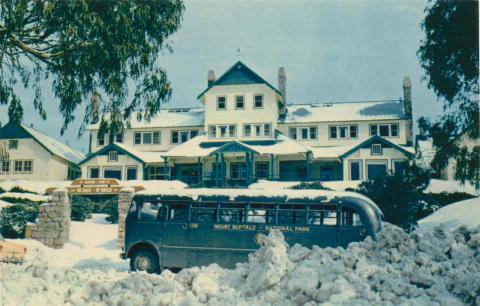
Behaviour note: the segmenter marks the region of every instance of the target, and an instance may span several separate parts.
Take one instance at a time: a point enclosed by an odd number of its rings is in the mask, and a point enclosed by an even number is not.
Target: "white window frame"
[[[245,109],[245,96],[243,95],[236,95],[235,98],[235,109],[237,110],[241,110]],[[242,100],[242,105],[243,105],[242,107],[238,107],[238,98],[241,98]]]
[[[123,138],[124,134],[122,133],[117,133],[115,136],[115,141],[119,143],[123,143],[124,141],[124,136]]]
[[[383,148],[382,144],[375,143],[371,145],[371,155],[374,156],[382,156],[383,154]]]
[[[251,134],[252,130],[252,125],[250,124],[244,124],[243,127],[244,127],[243,130],[243,136],[246,137],[251,137],[252,133]],[[248,134],[247,131],[247,125],[248,127]]]
[[[217,96],[216,99],[216,110],[219,111],[223,111],[227,110],[227,96],[223,95],[219,96]],[[224,107],[222,108],[219,107],[221,97],[222,98],[224,98]]]
[[[8,149],[11,150],[17,150],[19,146],[19,140],[17,139],[10,139],[8,143]]]
[[[12,163],[11,164],[11,160],[8,160],[4,161],[0,161],[0,174],[6,174],[10,173],[11,167],[10,167]]]
[[[377,135],[382,137],[391,138],[399,138],[401,133],[400,128],[400,123],[396,122],[394,123],[380,123],[370,124],[369,127],[369,134],[370,136]],[[388,135],[380,135],[380,126],[388,126]],[[397,135],[395,136],[392,135],[392,126],[396,126],[397,128]],[[372,127],[375,127],[376,132],[374,135],[372,132]]]
[[[99,131],[96,136],[97,140],[97,146],[105,146],[107,141],[106,140],[107,137],[104,136],[107,134],[103,134],[101,138]],[[100,141],[101,139],[103,143],[101,145]]]
[[[359,165],[359,180],[363,180],[363,164],[362,160],[357,160],[357,159],[355,160],[349,160],[349,169],[348,167],[349,179],[352,180],[353,180],[351,170],[351,164],[354,163],[358,163]]]
[[[109,151],[108,154],[108,159],[107,157],[108,162],[118,162],[118,152],[116,151]]]
[[[263,109],[264,107],[264,95],[262,94],[254,94],[253,97],[253,108],[256,109]],[[256,97],[261,97],[261,106],[257,107],[256,104]]]
[[[13,173],[23,173],[23,160],[13,160]],[[19,170],[16,169],[18,169],[17,166],[17,162],[20,166]]]
[[[289,127],[289,137],[292,139],[296,140],[298,137],[297,132],[297,128],[295,127]]]
[[[136,166],[126,166],[125,169],[125,180],[128,180],[128,170],[131,169],[135,169],[136,171],[136,178],[133,180],[138,180],[138,167]]]
[[[87,170],[88,173],[87,174],[88,178],[92,178],[91,175],[91,170],[93,169],[97,169],[98,171],[98,177],[96,178],[101,178],[102,173],[100,167],[88,167]]]
[[[303,141],[310,141],[318,139],[318,126],[314,125],[310,125],[312,126],[303,126],[289,127],[289,136],[291,139]],[[312,138],[312,132],[311,134],[312,129],[315,129],[315,138]],[[304,136],[304,131],[306,131],[306,138],[302,137]],[[295,137],[292,137],[292,133],[294,130],[294,133]]]
[[[358,124],[349,124],[347,125],[332,125],[328,126],[328,133],[329,139],[343,140],[348,139],[358,139],[359,129],[359,128]],[[355,127],[356,131],[356,136],[354,137],[351,136],[352,127]],[[345,133],[344,137],[341,137],[341,129],[345,129]],[[335,132],[335,137],[332,137],[332,130],[336,131]]]

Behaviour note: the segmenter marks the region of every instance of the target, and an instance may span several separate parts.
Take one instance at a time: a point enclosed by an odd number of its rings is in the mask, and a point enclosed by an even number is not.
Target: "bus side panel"
[[[208,265],[216,261],[216,255],[215,244],[216,236],[212,234],[213,232],[213,223],[190,223],[187,232],[187,239],[189,247],[187,250],[187,266],[201,266]],[[224,262],[216,262],[221,266],[223,266]]]
[[[338,226],[310,226],[310,233],[309,238],[303,246],[310,247],[316,245],[320,247],[338,247]]]
[[[188,245],[187,236],[187,231],[188,223],[182,223],[165,222],[163,225],[163,243],[161,251],[162,253],[162,266],[165,268],[182,268],[187,266],[187,249]]]
[[[356,241],[363,241],[366,236],[366,231],[364,227],[362,226],[351,226],[343,225],[339,227],[339,246],[346,248],[347,247],[349,243]]]
[[[222,263],[222,266],[228,268],[234,268],[237,263],[244,262],[248,261],[248,254],[259,247],[255,245],[251,248],[247,248],[247,239],[250,239],[250,235],[248,231],[242,230],[214,230],[214,236],[217,238],[215,242],[216,254],[216,263]],[[234,226],[234,224],[229,224],[226,226]]]

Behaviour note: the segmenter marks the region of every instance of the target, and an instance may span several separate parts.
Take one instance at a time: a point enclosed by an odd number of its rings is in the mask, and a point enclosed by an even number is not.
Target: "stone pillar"
[[[127,214],[134,195],[134,188],[124,188],[120,190],[118,201],[118,244],[122,251],[124,251],[125,233],[125,223]]]
[[[27,229],[27,235],[33,239],[37,240],[49,247],[56,248],[62,248],[65,243],[68,242],[70,235],[70,225],[71,207],[67,189],[58,189],[52,192],[52,203],[47,203],[40,205],[39,210],[38,222],[35,224],[28,224]]]

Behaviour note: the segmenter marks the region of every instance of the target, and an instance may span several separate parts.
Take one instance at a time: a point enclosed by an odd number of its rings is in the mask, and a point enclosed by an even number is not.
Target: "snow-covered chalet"
[[[121,134],[110,136],[99,136],[99,123],[91,124],[88,128],[90,135],[90,154],[80,163],[83,177],[92,178],[115,178],[123,180],[140,179],[146,180],[177,179],[196,186],[243,186],[260,179],[288,181],[299,181],[364,180],[389,171],[402,171],[406,161],[414,157],[412,122],[411,80],[407,77],[403,80],[404,99],[396,100],[363,102],[295,104],[286,101],[286,76],[284,67],[278,69],[278,87],[273,86],[243,63],[239,61],[218,78],[209,70],[207,88],[196,97],[203,106],[197,108],[163,109],[150,121],[138,121],[135,115],[131,116],[129,128]]]

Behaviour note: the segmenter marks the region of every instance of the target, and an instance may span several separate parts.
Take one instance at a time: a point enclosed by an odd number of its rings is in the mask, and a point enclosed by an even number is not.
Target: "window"
[[[198,135],[198,131],[197,130],[194,130],[190,131],[190,138],[193,138],[197,136]]]
[[[188,213],[187,204],[169,204],[168,220],[174,222],[179,222],[181,223],[188,222]]]
[[[343,207],[341,213],[341,223],[339,224],[346,226],[361,226],[362,224],[360,216],[357,212],[349,208]]]
[[[236,125],[210,125],[209,128],[209,138],[235,138],[236,136]],[[190,133],[188,137],[192,137]]]
[[[211,223],[215,222],[216,208],[216,204],[212,203],[213,204],[203,203],[193,203],[191,209],[191,222],[206,223]],[[193,205],[202,205],[197,207]]]
[[[216,138],[216,127],[215,125],[211,125],[210,127],[209,125],[209,137],[212,138]]]
[[[23,168],[23,172],[27,173],[31,173],[32,171],[32,167],[33,161],[29,160],[25,160],[24,163]]]
[[[153,132],[153,140],[152,138],[153,144],[160,144],[160,132]]]
[[[123,133],[117,133],[116,136],[115,141],[119,143],[123,143]]]
[[[330,129],[330,138],[334,139],[337,138],[337,128],[335,126],[331,126]]]
[[[226,97],[224,96],[218,96],[217,99],[217,110],[226,110]]]
[[[279,206],[278,215],[278,224],[305,224],[306,220],[306,215],[305,206],[303,205],[299,205],[283,204]]]
[[[261,133],[261,125],[254,125],[255,132],[255,136],[259,136],[263,135]]]
[[[149,221],[153,221],[157,220],[157,218],[160,220],[164,220],[163,216],[161,214],[161,213],[163,206],[161,203],[147,202],[143,202],[141,206],[141,208],[139,212],[139,219],[142,220]]]
[[[318,205],[311,205],[310,208],[308,215],[308,224],[319,225],[336,225],[337,223],[337,216],[336,209],[335,207],[331,207]]]
[[[397,173],[403,174],[405,173],[405,169],[406,163],[404,160],[398,160],[393,162],[394,167],[394,172]]]
[[[9,139],[9,144],[8,148],[14,150],[14,149],[18,149],[18,140],[14,139],[10,140]]]
[[[251,135],[251,125],[247,124],[245,125],[244,126],[244,136],[246,137],[250,137]]]
[[[97,134],[97,146],[101,146],[105,145],[105,134]]]
[[[263,95],[254,95],[254,108],[263,108]]]
[[[235,108],[238,109],[244,109],[245,105],[244,104],[244,96],[236,96],[235,99]]]
[[[301,139],[304,140],[308,139],[308,128],[301,128]]]
[[[345,127],[341,127],[337,128],[339,129],[339,138],[346,138],[347,136],[347,129],[349,128]]]
[[[358,161],[351,161],[350,164],[350,179],[353,180],[360,180],[361,178],[361,169],[360,162]]]
[[[384,154],[382,152],[382,145],[380,144],[372,144],[371,149],[371,155],[380,155]]]
[[[358,136],[357,131],[357,127],[356,125],[352,125],[351,127],[350,125],[350,138],[356,138],[358,137],[357,134]]]
[[[370,125],[370,136],[377,135],[378,133],[378,126],[376,125]]]
[[[143,133],[143,144],[151,144],[152,142],[152,133]]]
[[[384,136],[386,137],[390,136],[389,129],[389,125],[380,125],[379,128],[379,134],[380,136]]]
[[[9,173],[10,171],[10,161],[6,160],[8,161],[0,161],[0,173]]]
[[[14,161],[14,172],[18,173],[21,172],[22,172],[23,161],[21,160],[18,160]]]
[[[127,180],[136,180],[137,178],[137,167],[135,166],[128,166],[127,169]]]
[[[242,163],[244,162],[240,163],[231,163],[230,166],[230,178],[233,179],[242,179],[246,178],[246,163]]]
[[[399,135],[399,124],[392,124],[391,127],[391,136],[394,137],[398,137]]]
[[[225,138],[226,136],[227,126],[219,126],[219,133],[220,131],[219,135],[220,133],[219,137],[221,138]]]
[[[108,161],[118,161],[118,152],[116,151],[110,151],[108,154]]]
[[[269,176],[269,163],[267,162],[257,162],[255,165],[255,170],[256,178],[268,178]]]
[[[236,136],[236,125],[229,125],[229,137],[231,138],[235,138]]]
[[[311,127],[309,128],[310,134],[310,139],[317,139],[317,128],[315,127]]]
[[[138,132],[134,133],[134,144],[138,145],[141,144],[142,136],[142,134]]]
[[[180,132],[180,139],[181,143],[183,143],[190,139],[190,132],[188,131],[184,131]]]
[[[104,168],[104,178],[112,178],[120,180],[122,180],[122,172],[121,168],[116,168],[118,167],[113,168],[113,167],[111,168]]]
[[[383,125],[374,124],[370,125],[370,135],[377,135],[377,134],[383,137],[398,137],[400,132],[399,130],[399,126],[398,122],[393,124],[381,124]]]
[[[264,135],[267,136],[271,136],[271,125],[269,124],[264,124]]]
[[[273,205],[257,204],[251,204],[249,209],[247,211],[247,220],[245,220],[249,223],[275,223],[275,209]]]
[[[99,168],[89,168],[89,178],[99,178]]]
[[[172,131],[171,134],[171,143],[174,144],[178,143],[179,141],[179,132],[177,131]]]
[[[295,128],[289,128],[289,135],[291,139],[297,139],[297,129]]]
[[[165,171],[163,166],[149,166],[147,169],[147,179],[150,180],[159,180],[164,179],[164,171]]]
[[[29,160],[15,160],[14,163],[14,172],[17,173],[31,173],[32,171],[33,165],[33,161]],[[3,171],[5,168],[5,170],[9,170],[9,165],[4,167],[3,167],[5,164],[2,165],[2,172],[9,172],[7,171]]]
[[[224,206],[222,205],[219,211],[219,218],[218,222],[229,223],[243,223],[244,221],[244,211],[243,207],[231,207],[231,204],[229,204]]]

